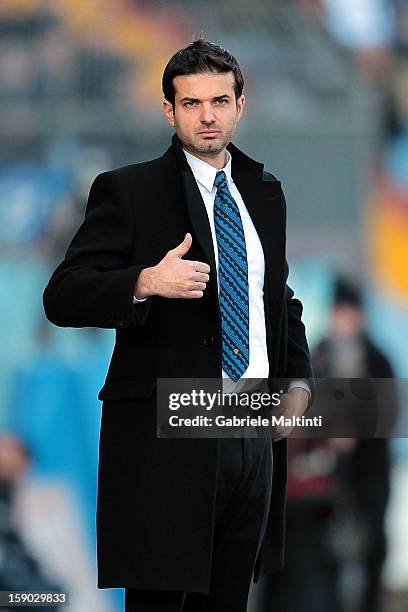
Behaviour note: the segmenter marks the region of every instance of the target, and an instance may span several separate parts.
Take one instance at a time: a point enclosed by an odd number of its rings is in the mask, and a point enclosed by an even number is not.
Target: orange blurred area
[[[160,94],[160,79],[162,70],[173,50],[186,42],[185,34],[189,19],[182,12],[152,3],[148,10],[139,10],[138,3],[130,3],[125,0],[118,0],[114,3],[104,0],[61,0],[55,4],[38,0],[6,0],[0,7],[5,16],[26,18],[42,10],[56,18],[71,40],[90,48],[99,49],[122,56],[131,66],[131,75],[127,89],[127,94],[134,103],[141,102],[148,104],[151,98]]]
[[[384,183],[378,186],[374,196],[368,202],[366,210],[366,230],[369,243],[369,255],[370,275],[374,283],[379,287],[383,286],[388,291],[407,305],[408,304],[408,192],[389,181],[384,181]]]
[[[25,15],[30,13],[34,10],[40,7],[44,3],[39,0],[3,0],[0,5],[0,14],[9,15]]]

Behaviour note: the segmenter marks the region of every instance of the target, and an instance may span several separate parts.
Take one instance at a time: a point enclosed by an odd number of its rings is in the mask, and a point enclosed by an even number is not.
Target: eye
[[[224,99],[220,99],[215,102],[220,105],[224,105],[226,104],[228,100],[225,97]]]
[[[191,107],[195,105],[197,103],[193,101],[187,101],[184,103],[184,107],[190,108]]]

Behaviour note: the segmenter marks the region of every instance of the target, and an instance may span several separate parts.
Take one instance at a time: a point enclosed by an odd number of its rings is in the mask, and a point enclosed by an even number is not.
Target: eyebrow
[[[196,98],[190,97],[185,97],[179,101],[182,103],[187,101],[192,102],[200,102],[200,100]],[[230,96],[227,94],[222,94],[224,95],[216,96],[212,99],[215,100],[217,100],[216,101],[227,98],[230,99]]]

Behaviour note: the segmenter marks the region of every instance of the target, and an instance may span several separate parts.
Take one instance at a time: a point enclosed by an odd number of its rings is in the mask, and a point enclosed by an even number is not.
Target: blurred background
[[[90,184],[98,172],[159,156],[169,145],[171,133],[161,114],[161,73],[170,56],[199,34],[227,48],[238,60],[245,76],[246,114],[235,142],[282,181],[288,205],[288,255],[291,284],[304,303],[304,316],[318,376],[408,376],[408,0],[115,0],[0,0],[0,302],[2,342],[0,376],[0,590],[67,588],[72,612],[119,612],[122,604],[121,590],[97,591],[94,529],[100,402],[95,398],[103,382],[114,341],[113,330],[57,329],[45,320],[40,296],[83,216]],[[284,573],[261,583],[251,592],[250,612],[336,612],[397,612],[408,609],[408,440],[399,438],[388,442],[372,440],[291,441],[288,505],[288,563]],[[407,397],[398,399],[399,418],[405,418]]]

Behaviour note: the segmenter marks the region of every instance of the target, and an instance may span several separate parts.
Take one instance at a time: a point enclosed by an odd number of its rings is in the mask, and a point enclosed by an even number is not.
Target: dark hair
[[[244,83],[243,77],[237,60],[225,49],[208,41],[199,38],[173,55],[165,68],[162,79],[162,86],[164,97],[168,101],[174,106],[175,100],[175,93],[173,80],[176,76],[196,74],[208,72],[226,73],[232,71],[235,78],[235,83],[234,87],[236,98],[242,95]]]
[[[335,306],[347,304],[356,308],[363,308],[363,295],[358,285],[353,279],[340,275],[339,275],[334,279],[333,292],[333,305]]]

